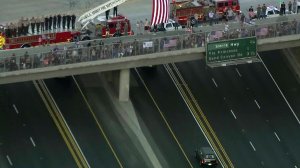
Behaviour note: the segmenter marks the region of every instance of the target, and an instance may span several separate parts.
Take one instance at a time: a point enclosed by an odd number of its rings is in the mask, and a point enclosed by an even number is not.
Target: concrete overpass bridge
[[[242,26],[238,23],[230,23],[230,29],[224,32],[224,25],[206,26],[199,28],[195,28],[193,33],[184,31],[179,31],[153,34],[149,34],[141,36],[123,37],[116,39],[108,39],[102,40],[105,45],[99,45],[100,40],[89,41],[77,43],[59,44],[60,45],[1,51],[0,54],[0,84],[28,81],[42,79],[99,72],[119,72],[116,80],[119,84],[119,96],[120,100],[127,100],[129,87],[129,69],[132,68],[176,62],[190,61],[205,58],[205,46],[207,42],[257,36],[257,48],[258,52],[288,48],[300,46],[300,19],[299,15],[289,15],[267,20],[259,21],[254,25],[247,24]],[[63,47],[69,47],[69,49],[63,49]]]

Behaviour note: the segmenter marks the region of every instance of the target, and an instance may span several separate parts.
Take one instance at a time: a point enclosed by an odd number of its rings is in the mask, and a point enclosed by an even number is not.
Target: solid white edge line
[[[267,71],[271,78],[275,84],[280,93],[284,99],[288,106],[292,112],[298,123],[300,126],[300,121],[298,117],[292,108],[284,95],[279,87],[277,83],[273,77],[270,72],[261,58],[257,52],[257,55],[261,61],[263,65]]]
[[[235,68],[236,72],[238,73],[239,77],[243,77],[242,76],[239,71],[238,68]]]
[[[281,141],[279,137],[275,131],[274,133],[279,142]]]
[[[258,100],[254,100],[254,101],[259,109],[261,108],[257,101]]]
[[[32,137],[30,135],[30,140],[32,143],[33,147],[36,147],[36,145]]]
[[[19,114],[19,112],[15,104],[13,104],[13,107],[16,113]]]
[[[216,87],[218,87],[218,86],[215,80],[214,79],[213,77],[212,80]]]
[[[235,119],[237,119],[237,118],[232,109],[230,110]]]
[[[250,140],[249,142],[254,151],[256,151],[256,149]]]
[[[6,155],[6,157],[11,167],[12,165],[13,167],[13,164],[9,156],[10,155]]]

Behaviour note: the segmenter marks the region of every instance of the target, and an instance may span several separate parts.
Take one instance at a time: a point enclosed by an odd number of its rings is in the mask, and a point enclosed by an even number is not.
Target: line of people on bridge
[[[50,32],[55,30],[60,31],[62,31],[66,29],[70,30],[71,29],[75,29],[76,15],[74,14],[56,14],[58,15],[53,15],[38,17],[32,17],[31,19],[22,17],[18,22],[15,22],[7,23],[4,29],[5,36],[9,38],[24,36],[29,35],[38,34],[46,32]]]

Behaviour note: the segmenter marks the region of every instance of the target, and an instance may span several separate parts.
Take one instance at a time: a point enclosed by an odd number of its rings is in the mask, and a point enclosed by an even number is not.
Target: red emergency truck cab
[[[72,41],[75,37],[80,36],[80,32],[76,31],[68,31],[64,32],[48,33],[43,34],[33,35],[16,37],[8,38],[6,36],[5,41],[5,43],[3,47],[3,49],[8,49],[23,48],[37,46],[41,45],[57,43],[68,42]]]
[[[114,37],[118,36],[117,31],[117,24],[119,21],[120,25],[120,32],[122,36],[125,35],[126,35],[125,30],[125,24],[127,23],[128,28],[127,33],[127,35],[132,35],[134,34],[131,27],[130,20],[128,20],[125,16],[121,15],[118,15],[118,16],[110,18],[110,19],[106,21],[106,26],[103,26],[102,29],[102,38]],[[108,26],[108,30],[107,28]]]
[[[182,25],[186,25],[187,24],[187,20],[194,16],[196,15],[194,14],[198,14],[198,21],[205,21],[208,16],[209,11],[217,12],[220,16],[223,16],[225,12],[229,7],[236,13],[240,13],[240,8],[239,1],[237,0],[207,0],[203,1],[189,0],[185,0],[183,1],[172,1],[170,6],[171,10],[170,9],[172,18],[173,17],[177,17],[178,21],[178,23]]]
[[[183,1],[171,2],[170,9],[171,7],[171,17],[177,18],[180,25],[187,25],[187,20],[190,19],[195,16],[196,13],[198,16],[198,21],[205,21],[205,18],[209,10],[215,10],[211,3],[207,2],[208,3],[204,3],[193,0],[185,0]]]
[[[220,14],[221,15],[223,15],[225,11],[229,8],[231,8],[233,11],[234,12],[238,14],[240,13],[240,5],[238,0],[210,0],[212,4],[216,7],[216,12]]]

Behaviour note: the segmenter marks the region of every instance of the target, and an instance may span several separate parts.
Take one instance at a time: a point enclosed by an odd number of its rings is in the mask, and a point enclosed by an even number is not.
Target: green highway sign
[[[208,42],[206,46],[206,63],[209,64],[220,63],[233,62],[236,60],[245,59],[249,58],[256,57],[257,49],[257,42],[256,37],[247,37],[249,38],[231,39],[233,40],[220,41]]]

